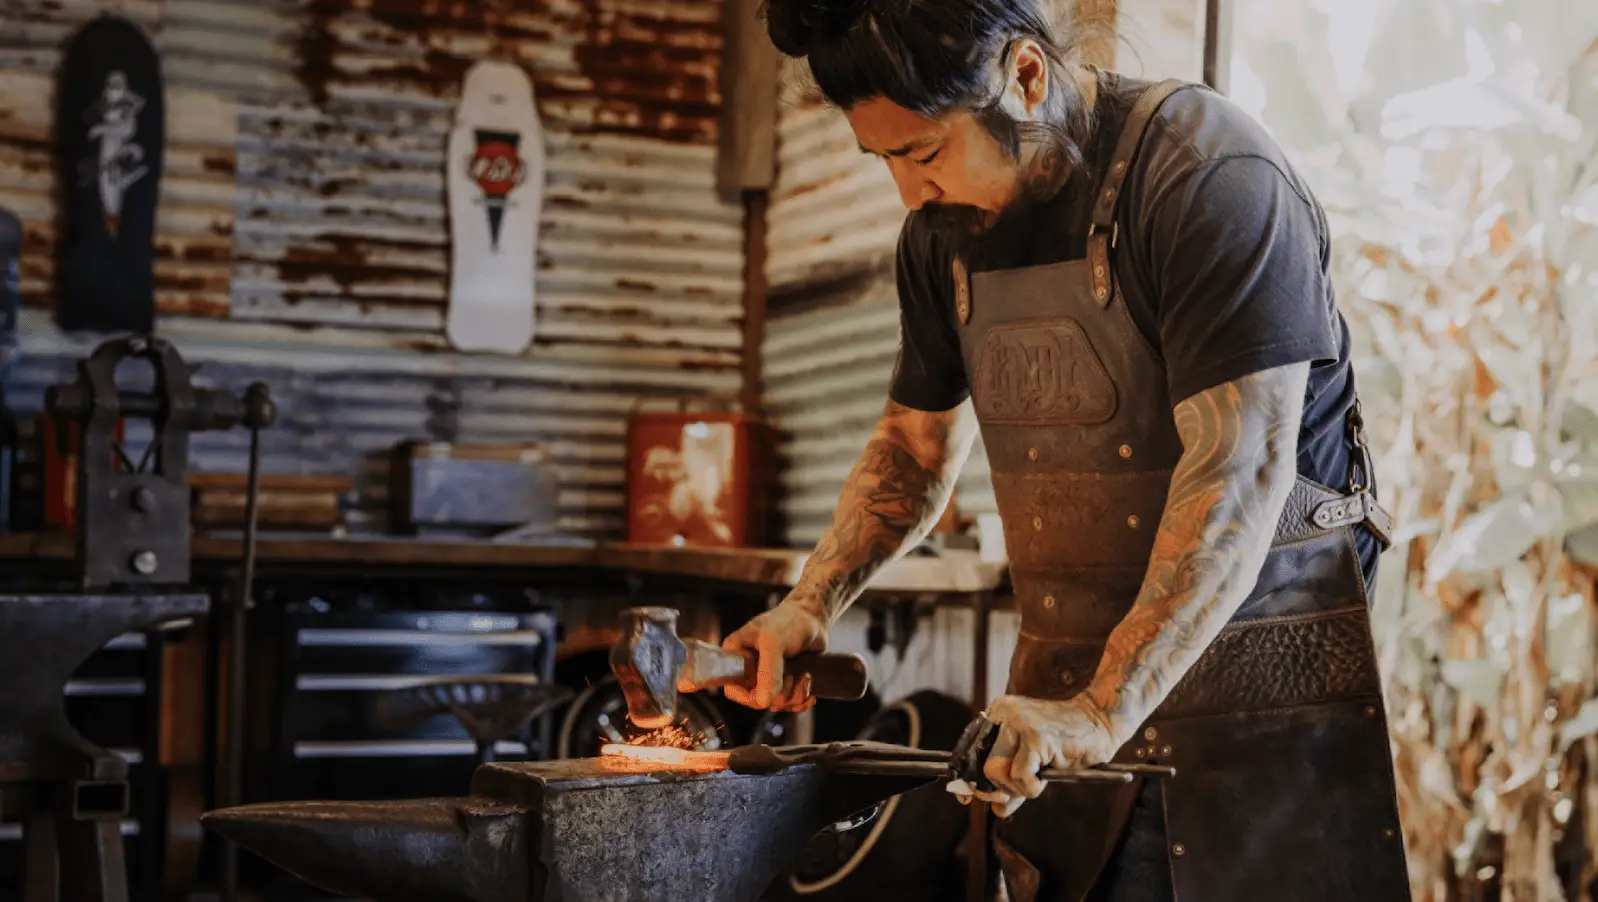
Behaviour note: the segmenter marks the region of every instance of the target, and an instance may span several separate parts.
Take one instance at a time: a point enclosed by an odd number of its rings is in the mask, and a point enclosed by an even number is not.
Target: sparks
[[[704,733],[689,730],[685,725],[673,725],[645,733],[630,739],[627,744],[633,746],[656,748],[695,749],[706,741]]]

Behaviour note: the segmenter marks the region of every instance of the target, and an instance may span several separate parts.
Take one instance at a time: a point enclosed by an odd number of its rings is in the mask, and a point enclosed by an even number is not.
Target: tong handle
[[[999,725],[988,720],[985,715],[979,715],[966,727],[950,759],[950,778],[962,780],[979,791],[992,792],[998,787],[984,775],[984,767],[999,734]],[[1068,781],[1093,780],[1109,782],[1129,782],[1137,776],[1174,777],[1177,771],[1172,766],[1111,762],[1083,769],[1045,768],[1038,775],[1047,781]]]

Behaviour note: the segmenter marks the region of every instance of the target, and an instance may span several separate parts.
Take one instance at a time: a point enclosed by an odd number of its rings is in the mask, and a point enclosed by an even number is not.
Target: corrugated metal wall
[[[27,221],[23,288],[28,304],[47,308],[53,231],[52,77],[61,41],[98,10],[115,8],[145,26],[162,55],[168,94],[168,158],[158,223],[158,330],[230,388],[263,377],[285,398],[283,422],[270,441],[275,472],[336,472],[404,438],[550,442],[562,467],[567,525],[586,532],[615,533],[621,523],[623,416],[639,394],[737,392],[741,346],[742,208],[717,201],[713,188],[722,10],[717,0],[560,0],[536,4],[423,0],[9,0],[0,10],[0,201]],[[445,137],[460,78],[472,62],[487,55],[519,61],[533,78],[546,138],[547,169],[540,243],[537,344],[518,359],[450,352],[441,329],[447,301],[448,238],[443,189]],[[93,343],[55,330],[45,309],[34,309],[24,318],[24,362],[9,391],[13,406],[29,413],[43,384],[70,377],[72,358]],[[232,469],[240,466],[240,436],[196,442],[198,469]],[[363,502],[380,511],[380,490]]]
[[[781,523],[786,542],[810,545],[823,533],[843,483],[883,408],[899,341],[897,294],[892,275],[892,260],[905,210],[884,163],[862,152],[841,113],[803,98],[798,73],[789,67],[778,119],[778,171],[769,216],[767,275],[774,300],[763,351],[765,403],[781,430],[782,474]],[[979,441],[957,487],[956,503],[963,516],[996,511],[986,460]]]

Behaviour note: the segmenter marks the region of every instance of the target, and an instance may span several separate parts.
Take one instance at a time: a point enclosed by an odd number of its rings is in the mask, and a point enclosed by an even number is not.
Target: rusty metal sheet
[[[791,68],[779,117],[779,172],[771,203],[767,276],[776,304],[768,322],[763,348],[764,400],[778,429],[781,490],[778,518],[785,542],[802,546],[815,543],[827,526],[842,487],[883,409],[899,345],[899,315],[891,263],[905,211],[889,173],[880,161],[862,153],[842,114],[800,96]],[[967,514],[991,512],[995,508],[985,455],[979,441],[961,475],[955,498]],[[789,297],[803,297],[803,304],[781,304]]]
[[[778,125],[778,171],[769,212],[769,249],[766,275],[771,285],[790,288],[828,279],[844,271],[877,269],[890,260],[906,212],[886,166],[877,158],[861,153],[856,138],[840,112],[821,105],[795,100],[780,107]]]
[[[719,201],[713,191],[722,4],[684,0],[563,0],[534,6],[505,0],[444,5],[425,0],[14,0],[0,54],[0,202],[24,217],[25,360],[8,389],[24,406],[92,346],[92,337],[60,335],[48,318],[54,237],[51,75],[66,35],[103,9],[122,11],[147,29],[161,53],[169,94],[169,141],[158,224],[156,270],[163,331],[218,379],[266,378],[278,392],[286,425],[267,441],[269,469],[279,472],[359,472],[396,441],[427,437],[546,442],[562,471],[562,523],[597,535],[622,530],[622,420],[639,395],[737,392],[741,353],[742,209]],[[519,61],[530,70],[544,123],[547,172],[538,275],[539,340],[522,358],[454,354],[443,338],[449,247],[443,194],[444,140],[461,77],[472,61],[488,54]],[[217,433],[195,441],[197,469],[243,469],[243,437]],[[366,474],[352,521],[357,528],[382,528],[381,476]]]

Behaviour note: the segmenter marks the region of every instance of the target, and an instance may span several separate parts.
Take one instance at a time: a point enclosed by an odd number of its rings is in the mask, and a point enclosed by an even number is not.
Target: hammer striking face
[[[622,637],[612,649],[610,663],[628,704],[629,718],[641,729],[656,729],[667,726],[675,721],[678,682],[687,660],[687,649],[678,637],[676,628],[678,612],[673,608],[651,606],[628,609],[622,616]]]

